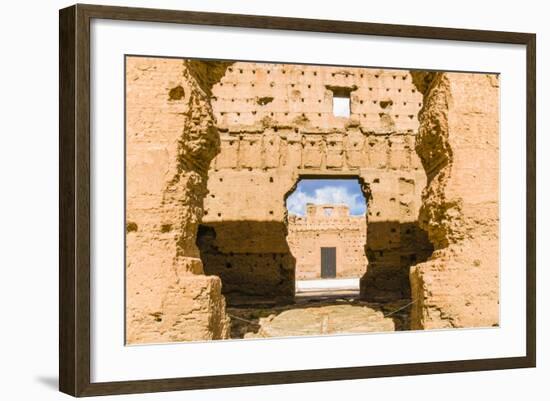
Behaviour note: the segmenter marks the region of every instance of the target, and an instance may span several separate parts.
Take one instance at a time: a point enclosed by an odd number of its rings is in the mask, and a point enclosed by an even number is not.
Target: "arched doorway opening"
[[[360,279],[365,273],[368,264],[365,252],[367,229],[367,206],[369,195],[368,188],[358,176],[308,176],[301,177],[286,198],[288,234],[287,239],[290,251],[296,260],[295,277],[296,301],[307,300],[312,301],[316,299],[347,298],[358,299],[360,290]]]

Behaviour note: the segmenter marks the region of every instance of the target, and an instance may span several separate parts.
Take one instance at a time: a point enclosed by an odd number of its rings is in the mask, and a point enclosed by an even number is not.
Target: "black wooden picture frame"
[[[536,236],[535,138],[536,104],[536,34],[351,22],[180,11],[87,5],[79,4],[60,10],[59,19],[60,68],[59,73],[60,96],[59,111],[60,134],[59,145],[60,158],[59,171],[59,250],[60,254],[59,325],[59,387],[62,392],[75,396],[85,396],[258,385],[443,373],[534,367],[536,360],[536,270],[535,262]],[[146,380],[92,383],[90,379],[90,295],[90,40],[90,22],[93,18],[104,19],[285,30],[432,39],[526,45],[527,155],[526,277],[526,356],[516,357],[374,366],[321,369]]]

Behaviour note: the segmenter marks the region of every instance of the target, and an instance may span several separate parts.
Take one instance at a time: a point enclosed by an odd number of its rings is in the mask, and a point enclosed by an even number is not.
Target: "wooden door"
[[[321,278],[332,278],[336,277],[336,247],[321,247]]]

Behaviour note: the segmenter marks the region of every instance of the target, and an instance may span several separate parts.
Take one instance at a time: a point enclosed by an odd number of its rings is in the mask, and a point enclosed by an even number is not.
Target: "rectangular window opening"
[[[337,117],[350,117],[350,95],[333,95],[333,115]]]

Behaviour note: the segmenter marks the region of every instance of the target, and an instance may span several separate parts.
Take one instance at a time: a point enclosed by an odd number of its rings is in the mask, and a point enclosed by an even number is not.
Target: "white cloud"
[[[287,200],[287,208],[290,214],[304,215],[307,203],[320,204],[344,204],[348,205],[352,214],[356,215],[365,213],[366,205],[363,195],[350,193],[346,188],[335,186],[326,186],[314,190],[313,195],[308,194],[300,189],[297,189]]]

